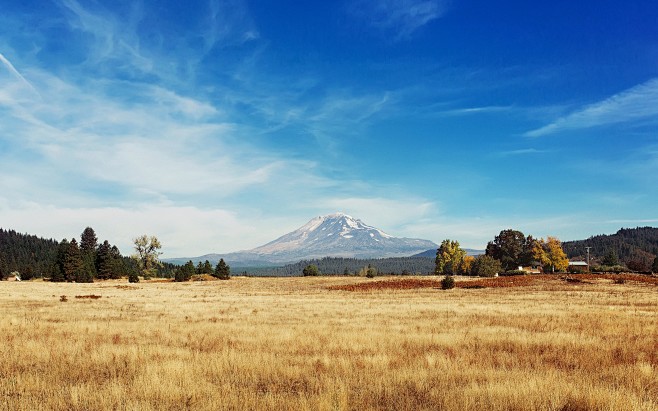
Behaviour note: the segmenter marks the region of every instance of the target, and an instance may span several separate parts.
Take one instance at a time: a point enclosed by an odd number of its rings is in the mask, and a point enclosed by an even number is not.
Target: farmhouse
[[[526,272],[528,274],[542,274],[543,272],[543,268],[539,262],[531,262],[533,263],[529,266],[519,266],[518,270]]]

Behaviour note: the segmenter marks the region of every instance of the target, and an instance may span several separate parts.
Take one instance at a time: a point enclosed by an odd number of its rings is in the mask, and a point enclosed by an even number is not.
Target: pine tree
[[[51,277],[50,281],[55,282],[61,282],[66,281],[65,271],[65,267],[68,250],[70,245],[67,239],[63,239],[58,246],[56,260],[54,265],[53,265]]]
[[[81,277],[86,279],[97,277],[96,263],[97,239],[95,232],[91,227],[87,227],[81,235],[80,245],[81,259],[82,257]]]
[[[212,264],[208,261],[210,260],[205,260],[203,267],[202,273],[204,274],[208,274],[212,275],[213,271],[213,269]]]
[[[119,279],[127,273],[129,269],[126,264],[126,260],[121,254],[119,250],[116,246],[112,246],[110,250],[110,256],[111,274],[110,278],[115,279]]]
[[[96,262],[97,278],[105,280],[112,277],[113,266],[112,262],[111,249],[110,243],[106,240],[98,246],[96,256]]]
[[[70,242],[67,249],[64,261],[63,268],[64,276],[67,282],[72,282],[76,281],[81,274],[82,262],[81,253],[77,242],[74,237]]]
[[[230,278],[230,268],[225,262],[222,257],[218,263],[215,269],[213,276],[220,279],[225,280],[231,279]]]
[[[189,281],[196,271],[195,268],[194,263],[190,260],[176,271],[174,279],[177,282]]]

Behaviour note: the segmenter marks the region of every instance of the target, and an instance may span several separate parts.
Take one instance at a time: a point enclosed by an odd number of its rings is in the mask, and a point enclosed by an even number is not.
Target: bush
[[[303,270],[302,274],[304,275],[302,276],[317,276],[321,273],[320,272],[317,266],[310,264],[312,265],[307,265]]]
[[[620,273],[626,271],[626,267],[619,265],[609,266],[603,265],[601,266],[594,266],[591,271],[595,273]]]
[[[490,256],[486,255],[480,255],[473,261],[470,274],[483,277],[493,277],[502,271],[502,266],[499,260],[497,260]]]
[[[451,289],[455,287],[455,281],[453,277],[449,275],[447,275],[442,279],[441,284],[441,288],[444,290]]]
[[[500,273],[501,276],[512,276],[527,275],[527,272],[523,270],[511,270],[507,271]]]
[[[138,276],[136,272],[132,271],[131,271],[128,277],[128,281],[131,283],[137,283],[140,281]]]

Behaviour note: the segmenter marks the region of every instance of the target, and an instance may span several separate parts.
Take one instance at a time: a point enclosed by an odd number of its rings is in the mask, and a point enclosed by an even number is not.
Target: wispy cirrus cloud
[[[351,12],[360,19],[364,21],[373,28],[394,34],[394,38],[398,41],[407,39],[411,37],[415,31],[429,23],[443,16],[447,10],[447,2],[444,0],[359,0],[352,4]]]
[[[524,149],[521,149],[505,151],[498,152],[498,156],[502,157],[519,156],[529,155],[542,154],[548,152],[545,150],[541,150],[533,148],[528,148]]]
[[[658,115],[658,78],[654,78],[646,82],[621,92],[602,101],[590,105],[558,119],[547,125],[537,129],[526,132],[525,137],[538,137],[558,133],[562,131],[580,129],[650,119],[656,119]]]

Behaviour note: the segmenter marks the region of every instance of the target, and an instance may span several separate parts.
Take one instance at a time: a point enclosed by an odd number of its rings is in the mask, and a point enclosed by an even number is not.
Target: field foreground
[[[321,278],[235,278],[228,281],[177,283],[153,283],[102,282],[91,284],[64,284],[37,282],[0,282],[0,410],[64,409],[69,410],[112,409],[149,410],[207,409],[362,410],[372,409],[527,410],[658,410],[658,285],[633,281],[620,284],[605,280],[532,282],[521,287],[438,289],[434,287],[416,288],[352,287],[372,280],[345,277]]]

